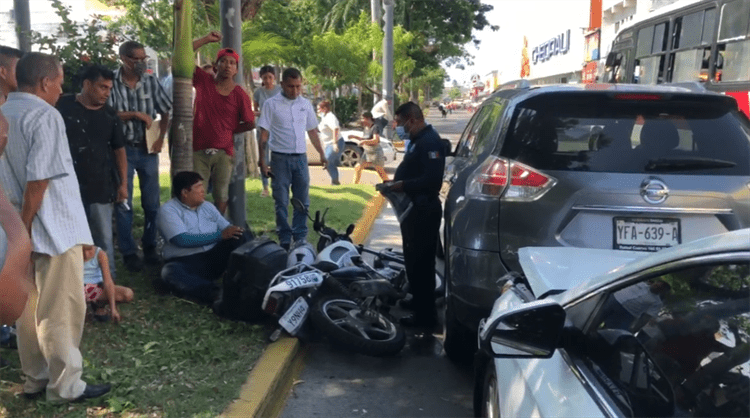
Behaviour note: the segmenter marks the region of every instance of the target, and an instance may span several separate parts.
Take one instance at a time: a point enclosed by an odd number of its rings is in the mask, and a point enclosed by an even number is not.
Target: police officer
[[[414,311],[413,315],[402,318],[401,323],[406,326],[413,326],[430,330],[437,326],[437,312],[435,306],[435,259],[442,213],[442,207],[438,195],[441,187],[445,161],[445,147],[439,136],[432,126],[425,123],[424,116],[419,106],[412,102],[407,102],[396,110],[394,120],[399,137],[410,140],[409,146],[401,163],[397,169],[390,191],[405,192],[415,205],[401,224],[402,238],[406,272],[413,297],[411,305]]]

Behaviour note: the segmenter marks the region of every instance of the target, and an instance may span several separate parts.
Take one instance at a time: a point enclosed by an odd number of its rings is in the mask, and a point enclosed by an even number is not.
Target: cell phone
[[[120,205],[122,209],[127,211],[131,209],[130,208],[126,200],[122,200],[124,201],[119,202],[119,206]]]

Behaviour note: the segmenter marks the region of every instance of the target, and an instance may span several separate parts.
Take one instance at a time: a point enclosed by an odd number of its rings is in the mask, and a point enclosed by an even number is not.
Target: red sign
[[[582,74],[582,83],[595,83],[597,74],[597,61],[591,61],[586,64],[583,69]]]

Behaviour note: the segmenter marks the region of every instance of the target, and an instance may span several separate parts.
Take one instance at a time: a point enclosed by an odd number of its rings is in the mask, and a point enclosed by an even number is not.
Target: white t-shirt
[[[388,120],[394,120],[390,110],[387,100],[383,99],[374,105],[371,111],[374,119],[378,118],[383,117]]]
[[[332,144],[336,138],[334,138],[335,129],[339,129],[339,122],[335,115],[330,111],[322,117],[320,122],[318,126],[318,130],[320,131],[320,139],[323,143],[323,146]]]

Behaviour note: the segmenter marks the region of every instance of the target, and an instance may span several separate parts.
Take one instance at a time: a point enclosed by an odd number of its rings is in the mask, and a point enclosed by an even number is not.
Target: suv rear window
[[[630,173],[678,173],[702,175],[750,175],[750,123],[723,97],[684,95],[667,100],[618,100],[603,94],[551,94],[534,97],[516,106],[511,128],[501,150],[502,155],[541,170],[557,170]]]

